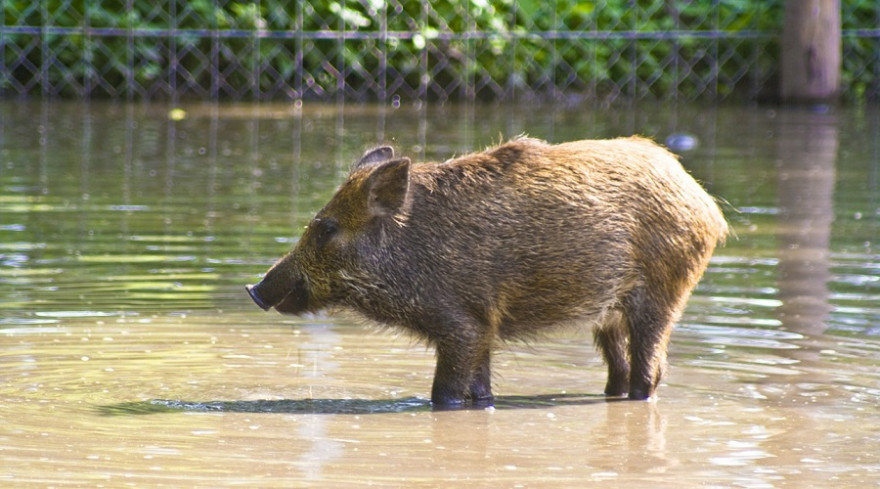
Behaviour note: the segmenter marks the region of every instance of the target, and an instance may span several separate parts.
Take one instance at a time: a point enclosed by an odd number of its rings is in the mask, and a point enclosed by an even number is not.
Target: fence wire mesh
[[[721,99],[734,96],[755,98],[775,92],[783,0],[594,0],[471,0],[467,1],[353,0],[261,0],[246,2],[211,0],[4,0],[0,21],[0,94],[7,96],[43,95],[148,99],[187,97],[191,98],[325,100],[438,100],[580,98],[609,101],[622,97],[630,99]],[[874,98],[878,92],[880,6],[872,0],[844,0],[844,92],[855,97]]]

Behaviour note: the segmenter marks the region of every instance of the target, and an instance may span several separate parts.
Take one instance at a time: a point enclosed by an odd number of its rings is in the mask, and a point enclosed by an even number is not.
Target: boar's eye
[[[318,218],[313,221],[314,229],[315,243],[318,248],[323,248],[332,237],[338,233],[339,225],[336,220],[328,218]]]

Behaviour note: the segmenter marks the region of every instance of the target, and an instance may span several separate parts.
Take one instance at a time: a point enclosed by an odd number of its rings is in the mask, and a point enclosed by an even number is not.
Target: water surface
[[[592,480],[599,487],[750,487],[873,486],[880,484],[880,430],[876,429],[880,384],[880,112],[867,109],[804,109],[653,106],[597,111],[581,107],[511,106],[382,107],[357,105],[182,105],[182,113],[167,105],[3,101],[0,105],[0,389],[0,486],[338,487],[357,484],[384,487],[430,487],[465,483],[473,487],[581,487]],[[601,395],[606,373],[586,331],[562,331],[527,345],[511,344],[494,360],[496,406],[487,410],[432,412],[428,400],[434,354],[411,338],[338,317],[294,318],[260,311],[242,289],[294,244],[302,228],[343,179],[349,166],[367,147],[384,142],[417,159],[442,160],[523,133],[553,141],[641,134],[662,140],[679,133],[696,137],[697,147],[681,154],[685,166],[720,198],[735,235],[717,253],[672,338],[669,372],[655,402],[608,402]]]

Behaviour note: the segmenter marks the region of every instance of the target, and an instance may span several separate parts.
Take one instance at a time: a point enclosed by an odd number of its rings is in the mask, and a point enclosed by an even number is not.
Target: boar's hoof
[[[433,411],[444,411],[467,410],[471,409],[480,410],[490,408],[494,406],[494,400],[493,396],[488,398],[480,399],[468,399],[464,400],[460,399],[450,400],[432,400],[431,405]]]
[[[271,306],[264,303],[255,290],[253,285],[246,285],[246,289],[248,293],[252,299],[258,306],[264,310],[269,310]]]
[[[649,400],[653,397],[653,392],[648,392],[644,390],[638,389],[631,389],[628,395],[629,400]]]

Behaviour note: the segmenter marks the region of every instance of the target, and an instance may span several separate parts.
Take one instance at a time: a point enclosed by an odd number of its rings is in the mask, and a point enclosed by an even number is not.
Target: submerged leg
[[[436,407],[447,408],[466,407],[470,405],[488,405],[492,401],[490,360],[491,352],[491,338],[471,338],[453,337],[437,341],[437,362],[432,389],[431,400]]]
[[[631,363],[629,397],[631,399],[643,400],[652,397],[665,369],[667,345],[676,314],[672,307],[663,307],[641,287],[629,292],[624,301],[624,307],[630,335],[629,351]]]
[[[491,349],[487,348],[480,352],[476,360],[474,375],[471,381],[470,388],[470,398],[475,405],[491,405],[493,398],[491,390]]]
[[[608,370],[608,375],[604,393],[609,396],[624,396],[629,392],[630,376],[630,366],[628,356],[628,338],[629,334],[624,316],[618,312],[612,312],[606,322],[594,329],[594,339],[596,346],[602,355]]]

